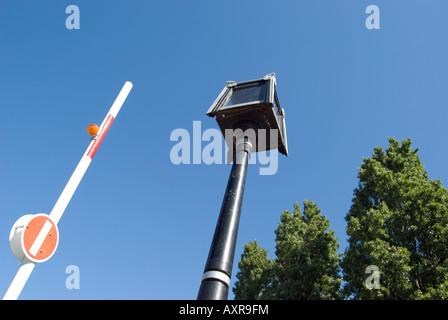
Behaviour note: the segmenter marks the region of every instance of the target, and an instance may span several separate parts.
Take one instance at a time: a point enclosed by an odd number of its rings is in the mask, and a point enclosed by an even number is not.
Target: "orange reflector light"
[[[91,125],[87,127],[87,132],[92,136],[96,135],[98,133],[99,129],[99,127],[95,124],[91,124]]]

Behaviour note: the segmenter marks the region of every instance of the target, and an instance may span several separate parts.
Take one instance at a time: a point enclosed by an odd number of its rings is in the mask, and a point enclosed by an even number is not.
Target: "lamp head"
[[[253,150],[255,152],[276,149],[281,153],[288,156],[286,135],[285,118],[285,112],[280,106],[276,89],[276,80],[275,73],[271,73],[260,79],[242,82],[228,81],[225,87],[205,115],[215,118],[224,136],[226,128],[231,130],[253,128],[257,133],[257,140],[260,140],[259,129],[265,129],[265,133],[266,141],[262,143],[257,143]],[[271,141],[271,137],[270,130],[277,130],[277,137],[276,141]]]

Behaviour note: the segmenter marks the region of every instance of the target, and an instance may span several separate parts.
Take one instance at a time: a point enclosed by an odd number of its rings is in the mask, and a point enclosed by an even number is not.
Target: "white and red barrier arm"
[[[97,135],[91,141],[85,152],[72,175],[53,208],[49,216],[57,224],[64,212],[76,189],[89,166],[97,150],[108,131],[112,123],[116,117],[133,86],[131,82],[126,82],[109,111],[99,128]]]
[[[131,82],[127,81],[124,85],[98,130],[97,134],[92,138],[90,143],[76,168],[54,206],[49,216],[56,226],[59,221],[91,162],[97,150],[122,106],[133,86]],[[25,257],[21,260],[21,264],[2,299],[5,300],[13,300],[17,299],[26,283],[34,268],[36,263]]]

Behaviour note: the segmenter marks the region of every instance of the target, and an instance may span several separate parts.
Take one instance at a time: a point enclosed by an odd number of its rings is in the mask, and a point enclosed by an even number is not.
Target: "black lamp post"
[[[228,296],[239,223],[249,157],[251,152],[278,149],[280,153],[287,155],[286,130],[285,126],[284,111],[279,104],[277,95],[275,74],[272,73],[261,79],[242,82],[227,82],[226,86],[206,114],[211,117],[215,117],[229,147],[229,158],[233,158],[233,164],[208,257],[197,299],[202,300],[226,300]],[[271,134],[260,134],[264,130],[277,130],[277,141],[270,141]],[[260,138],[267,139],[260,144]]]

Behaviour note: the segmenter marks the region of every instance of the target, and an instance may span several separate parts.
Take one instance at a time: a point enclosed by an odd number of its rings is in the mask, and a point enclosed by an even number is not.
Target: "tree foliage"
[[[259,247],[256,241],[245,245],[239,266],[238,279],[233,290],[236,299],[330,299],[337,299],[341,280],[338,273],[339,269],[338,263],[339,259],[337,252],[339,246],[333,231],[329,230],[330,223],[326,217],[320,214],[321,210],[311,201],[305,201],[303,214],[298,203],[295,204],[293,213],[287,211],[283,212],[276,232],[276,252],[277,259],[272,260],[267,257],[267,251]]]
[[[403,140],[401,144],[395,139],[389,138],[389,146],[385,152],[381,147],[375,147],[372,157],[364,159],[358,173],[359,185],[355,190],[350,210],[345,219],[347,223],[348,245],[341,263],[345,284],[343,290],[345,297],[359,299],[448,299],[448,193],[439,180],[431,180],[417,154],[418,149],[411,150],[411,139]],[[379,289],[368,289],[365,284],[366,268],[370,265],[376,265],[380,272]]]
[[[355,190],[350,209],[345,218],[347,225],[348,245],[342,257],[337,254],[338,244],[333,231],[329,230],[330,223],[313,201],[305,201],[303,214],[296,203],[293,212],[283,211],[276,232],[276,259],[269,259],[266,250],[260,248],[256,241],[246,245],[240,263],[234,290],[236,299],[448,299],[448,190],[441,185],[441,181],[430,179],[417,153],[419,149],[411,149],[411,139],[400,142],[389,137],[389,146],[385,151],[380,147],[375,147],[372,156],[363,160],[358,172],[359,183]],[[341,290],[340,267],[344,282]]]
[[[239,263],[239,271],[237,275],[237,281],[233,290],[236,300],[257,300],[262,298],[265,293],[268,286],[271,282],[271,274],[274,262],[274,260],[268,258],[267,254],[267,250],[261,248],[255,240],[244,245],[244,252],[241,257],[241,261]]]

